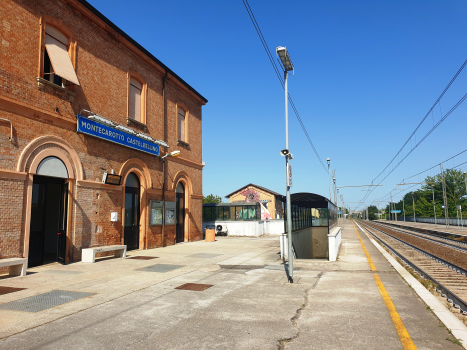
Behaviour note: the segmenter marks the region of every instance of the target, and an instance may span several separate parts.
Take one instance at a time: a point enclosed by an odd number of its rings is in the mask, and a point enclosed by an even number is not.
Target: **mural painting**
[[[245,202],[250,202],[252,203],[259,202],[261,206],[261,220],[271,219],[271,216],[268,210],[260,201],[260,192],[252,188],[248,188],[239,193],[244,196],[245,196]]]

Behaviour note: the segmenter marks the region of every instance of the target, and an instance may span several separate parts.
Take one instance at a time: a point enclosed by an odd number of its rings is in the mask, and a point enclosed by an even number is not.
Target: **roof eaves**
[[[85,0],[76,0],[80,3],[119,34],[120,35],[127,40],[141,51],[152,60],[163,68],[178,80],[186,87],[207,104],[208,100],[199,93],[192,87],[169,68],[148,51],[117,26],[100,12],[89,3]]]
[[[263,187],[250,183],[246,185],[225,196],[225,198],[228,198],[234,194],[240,191],[249,186],[255,187],[262,190],[277,196],[283,196],[280,194]]]

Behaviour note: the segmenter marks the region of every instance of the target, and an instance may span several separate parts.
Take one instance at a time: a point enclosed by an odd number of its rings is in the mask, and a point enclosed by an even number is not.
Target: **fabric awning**
[[[53,67],[54,73],[62,78],[75,84],[80,86],[80,84],[71,61],[69,56],[67,50],[66,46],[54,38],[46,34],[45,39],[45,43],[46,49]]]

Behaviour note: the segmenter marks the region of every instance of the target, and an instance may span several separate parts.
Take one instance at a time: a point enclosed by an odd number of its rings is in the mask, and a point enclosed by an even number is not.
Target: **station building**
[[[2,19],[0,23],[0,258],[29,257],[29,267],[56,261],[64,263],[81,260],[81,250],[88,247],[124,244],[130,249],[146,249],[202,239],[202,107],[208,101],[186,82],[84,0],[2,0],[0,4]],[[174,151],[180,151],[180,157],[162,157]]]

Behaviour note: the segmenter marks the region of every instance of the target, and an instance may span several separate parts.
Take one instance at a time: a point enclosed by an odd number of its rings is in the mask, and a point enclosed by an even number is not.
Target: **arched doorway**
[[[176,243],[184,242],[185,238],[185,190],[183,184],[179,182],[176,189]]]
[[[125,207],[124,230],[124,244],[127,245],[127,250],[132,250],[139,249],[140,214],[140,183],[137,176],[133,173],[129,173],[126,179],[125,188]]]
[[[28,266],[32,267],[54,262],[65,263],[66,249],[66,236],[68,183],[65,183],[69,176],[67,169],[62,160],[54,156],[50,156],[43,159],[39,164],[33,178],[33,182],[31,206],[31,215],[29,241]]]

